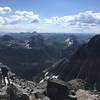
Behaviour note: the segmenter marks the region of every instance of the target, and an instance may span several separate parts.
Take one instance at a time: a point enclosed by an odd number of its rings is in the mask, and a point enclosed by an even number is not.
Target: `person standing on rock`
[[[2,85],[2,73],[0,68],[0,89]]]
[[[8,84],[9,86],[10,82],[8,75],[9,70],[8,70],[7,66],[3,65],[1,68],[2,74],[2,78],[5,86],[7,84],[6,81],[7,78]]]

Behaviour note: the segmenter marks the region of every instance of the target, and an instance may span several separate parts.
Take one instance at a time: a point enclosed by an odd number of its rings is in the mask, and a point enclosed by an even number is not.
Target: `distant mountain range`
[[[82,35],[78,34],[74,35],[70,34],[51,34],[47,33],[43,34],[42,33],[40,34],[35,32],[33,33],[28,33],[10,34],[4,35],[0,37],[0,62],[9,66],[13,72],[14,72],[19,76],[26,79],[41,79],[41,78],[43,75],[44,70],[51,68],[52,64],[53,64],[62,58],[64,58],[64,57],[68,59],[72,56],[81,45],[89,41],[89,39],[93,36],[91,35]]]

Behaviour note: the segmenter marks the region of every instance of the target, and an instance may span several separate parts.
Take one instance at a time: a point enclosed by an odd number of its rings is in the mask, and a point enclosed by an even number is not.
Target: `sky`
[[[55,33],[78,33],[100,33],[100,0],[0,0],[0,32],[34,32],[32,31],[42,32]]]

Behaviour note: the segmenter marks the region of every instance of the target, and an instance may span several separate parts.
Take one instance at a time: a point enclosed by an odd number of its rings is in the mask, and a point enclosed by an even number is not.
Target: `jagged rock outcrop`
[[[53,100],[67,100],[68,93],[68,89],[65,84],[67,84],[65,82],[58,80],[60,81],[56,80],[48,80],[47,90],[47,94],[50,99]]]
[[[23,93],[22,91],[18,89],[19,88],[14,85],[12,83],[7,89],[7,94],[8,100],[29,100],[29,96],[28,95]]]
[[[60,80],[55,79],[51,80],[48,80],[47,89],[47,96],[52,100],[100,100],[100,96],[98,92],[97,91],[93,91],[89,90],[89,87],[87,82],[83,80],[79,79],[72,80],[67,82]]]
[[[36,99],[43,100],[51,100],[47,97],[46,92],[46,88],[42,87],[38,84],[36,86],[36,83],[31,81],[27,81],[23,79],[16,79],[15,81],[11,82],[11,83],[8,87],[7,85],[5,86],[0,87],[0,100],[38,100]]]
[[[6,84],[4,84],[4,81],[2,77],[2,70],[0,70],[0,100],[37,100],[37,98],[40,99],[49,100],[49,99],[46,95],[46,83],[40,84],[36,82],[30,81],[23,79],[16,78],[18,77],[13,73],[9,71],[8,73],[9,81],[10,79],[10,84],[8,84],[8,81],[6,77],[5,80]],[[0,62],[0,67],[7,67],[9,69],[7,66],[1,63]]]
[[[94,91],[85,90],[79,89],[76,93],[77,100],[100,100],[100,96],[98,92]]]
[[[4,86],[3,84],[0,84],[1,85],[0,90],[0,100],[30,100],[29,97],[29,95],[27,93],[23,92],[23,90],[19,87],[17,86],[19,85],[12,83],[14,84],[10,84],[8,87],[8,85]]]

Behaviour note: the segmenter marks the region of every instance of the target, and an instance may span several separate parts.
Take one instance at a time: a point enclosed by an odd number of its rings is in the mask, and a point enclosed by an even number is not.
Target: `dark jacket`
[[[5,67],[1,67],[2,74],[3,76],[7,76],[8,74],[8,69]]]

